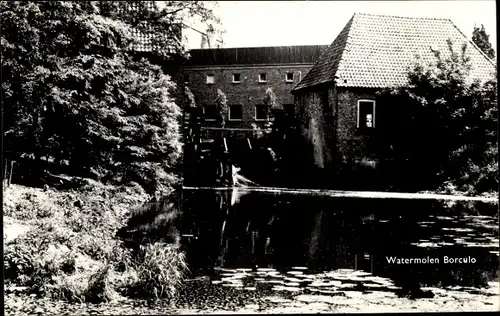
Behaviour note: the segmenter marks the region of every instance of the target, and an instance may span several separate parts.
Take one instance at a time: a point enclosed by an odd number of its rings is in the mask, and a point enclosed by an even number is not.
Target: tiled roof
[[[287,46],[265,47],[220,48],[208,49],[194,49],[189,51],[190,57],[186,62],[186,66],[215,65],[231,65],[254,64],[274,64],[297,63],[305,63],[312,64],[320,57],[322,52],[328,48],[328,45],[305,45],[303,46]]]
[[[176,51],[168,46],[164,47],[160,46],[153,41],[155,34],[151,31],[140,30],[137,28],[131,28],[132,36],[136,38],[136,42],[130,45],[130,50],[137,52],[151,52],[157,50],[164,49],[168,51]],[[155,10],[155,1],[130,1],[132,2],[121,1],[118,8],[122,13],[130,15],[137,19],[140,15],[141,10],[145,8],[149,10]],[[174,36],[176,36],[180,41],[182,36],[182,26],[180,21],[172,24],[171,27],[171,32],[167,34]],[[99,4],[101,8],[101,11],[106,11],[107,1],[101,1]],[[168,38],[166,34],[163,34],[165,42]]]
[[[488,79],[496,69],[495,63],[487,57],[448,19],[399,17],[356,13],[350,20],[331,45],[321,56],[313,67],[296,87],[294,91],[332,81],[337,77],[337,86],[380,88],[403,85],[407,84],[407,71],[418,55],[425,61],[436,61],[431,49],[442,51],[443,55],[449,52],[447,42],[448,38],[452,40],[456,52],[461,52],[462,43],[467,43],[466,53],[471,59],[472,65],[471,78]]]

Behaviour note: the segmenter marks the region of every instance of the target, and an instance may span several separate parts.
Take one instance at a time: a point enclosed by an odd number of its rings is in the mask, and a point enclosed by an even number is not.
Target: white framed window
[[[285,81],[288,82],[294,82],[294,73],[292,72],[287,72],[286,74]]]
[[[260,73],[259,76],[259,82],[262,83],[263,83],[267,82],[267,74],[265,73]]]
[[[239,73],[234,73],[232,78],[232,82],[235,83],[240,83],[241,81],[241,74]]]
[[[212,74],[207,74],[206,79],[206,84],[214,84],[215,80],[214,75]]]
[[[371,128],[375,128],[375,116],[376,102],[373,100],[364,99],[360,99],[357,103],[357,128],[364,129]]]
[[[228,115],[229,121],[241,121],[243,117],[242,105],[230,105],[229,107],[229,111]]]
[[[268,116],[268,109],[266,105],[262,104],[257,104],[259,105],[255,105],[255,108],[254,117],[256,121],[262,121],[267,120]]]

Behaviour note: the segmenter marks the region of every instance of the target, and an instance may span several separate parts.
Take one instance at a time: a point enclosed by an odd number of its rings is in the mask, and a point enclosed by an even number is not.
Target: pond
[[[367,198],[351,198],[271,192],[254,192],[237,188],[232,190],[185,190],[176,197],[178,202],[169,197],[150,207],[150,215],[142,217],[142,225],[148,227],[149,241],[158,240],[177,241],[185,253],[190,270],[190,276],[179,302],[180,306],[207,305],[218,309],[222,304],[231,310],[254,302],[258,306],[264,300],[270,304],[296,303],[301,301],[321,303],[323,307],[342,301],[347,305],[364,298],[381,301],[385,298],[433,299],[446,296],[453,292],[484,297],[498,295],[499,263],[498,204],[490,202]]]

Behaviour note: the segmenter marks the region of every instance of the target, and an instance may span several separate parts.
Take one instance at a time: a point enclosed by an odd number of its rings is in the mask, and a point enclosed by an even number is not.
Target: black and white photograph
[[[2,200],[4,276],[4,310],[6,315],[102,315],[403,313],[500,311],[499,207],[496,1],[426,1],[0,1],[2,144]]]

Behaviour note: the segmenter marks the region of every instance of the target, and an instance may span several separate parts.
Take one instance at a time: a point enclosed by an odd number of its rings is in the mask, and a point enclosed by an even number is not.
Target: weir
[[[498,202],[498,197],[484,197],[464,196],[440,194],[422,193],[385,192],[365,191],[351,191],[331,190],[309,189],[296,189],[288,188],[266,187],[257,186],[239,187],[196,187],[184,186],[183,190],[206,190],[223,191],[232,190],[254,192],[271,192],[287,194],[301,194],[315,196],[348,197],[378,199],[412,199],[435,200],[466,201]]]
[[[246,156],[253,151],[253,142],[257,136],[256,130],[245,128],[234,128],[210,127],[202,126],[203,114],[199,108],[189,108],[185,109],[184,126],[185,153],[184,157],[185,171],[185,184],[192,186],[197,186],[201,185],[230,187],[237,186],[256,185],[252,181],[245,178],[237,172],[241,169],[235,166],[241,158]]]

